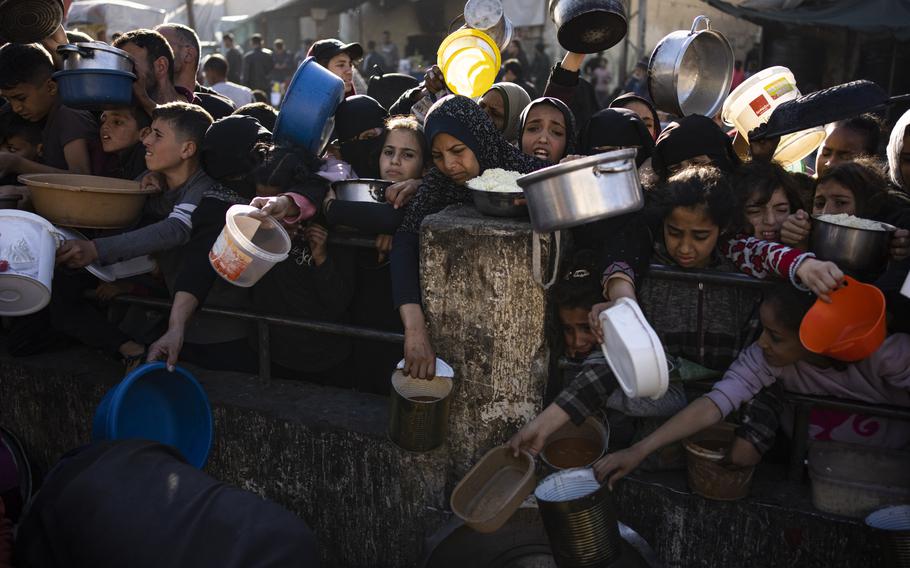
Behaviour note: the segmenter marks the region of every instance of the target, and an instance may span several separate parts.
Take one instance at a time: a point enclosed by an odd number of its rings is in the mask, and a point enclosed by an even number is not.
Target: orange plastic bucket
[[[846,275],[846,285],[830,294],[831,304],[818,300],[807,313],[800,326],[800,340],[804,347],[810,351],[843,361],[850,362],[859,361],[873,354],[882,344],[886,336],[885,313],[885,298],[881,291],[874,286],[862,283]]]

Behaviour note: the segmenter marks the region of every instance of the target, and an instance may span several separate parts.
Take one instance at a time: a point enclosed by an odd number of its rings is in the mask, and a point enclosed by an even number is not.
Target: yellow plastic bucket
[[[501,65],[501,54],[494,40],[483,32],[473,29],[459,29],[451,34],[441,43],[437,53],[437,63],[443,74],[447,85],[452,92],[473,98],[479,97],[492,87]]]

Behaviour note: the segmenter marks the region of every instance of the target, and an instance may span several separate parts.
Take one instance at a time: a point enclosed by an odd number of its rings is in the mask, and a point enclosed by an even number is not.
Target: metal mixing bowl
[[[486,215],[501,217],[523,217],[528,216],[528,209],[523,192],[497,192],[478,190],[472,190],[473,200],[476,207],[480,212]]]
[[[385,190],[395,182],[375,179],[355,179],[353,180],[345,180],[333,182],[332,187],[338,200],[345,201],[386,204]]]
[[[810,239],[809,248],[819,259],[834,262],[842,269],[853,272],[866,273],[875,273],[883,270],[888,262],[890,242],[897,227],[881,223],[888,230],[876,230],[848,227],[821,220],[817,217],[813,217],[813,223]]]

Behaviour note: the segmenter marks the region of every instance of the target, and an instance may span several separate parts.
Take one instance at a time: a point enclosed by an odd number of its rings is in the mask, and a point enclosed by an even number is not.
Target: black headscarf
[[[637,147],[636,165],[640,167],[653,153],[654,143],[649,130],[637,114],[628,109],[623,108],[611,109],[607,108],[595,113],[581,131],[579,138],[578,150],[581,154],[590,155],[600,152],[594,148],[606,146],[625,147]]]
[[[625,93],[616,98],[610,103],[609,108],[627,108],[626,104],[633,102],[637,102],[646,106],[649,110],[652,117],[654,126],[653,137],[652,139],[656,139],[661,131],[661,123],[655,107],[649,100],[634,93]]]
[[[575,117],[573,113],[567,105],[559,99],[552,97],[542,97],[536,99],[526,106],[519,119],[519,129],[518,140],[520,148],[525,128],[528,115],[534,107],[543,104],[548,104],[554,107],[563,114],[566,124],[566,147],[562,156],[553,161],[558,162],[567,155],[575,153],[577,134],[577,127]]]
[[[342,159],[353,167],[355,173],[362,178],[379,178],[379,157],[383,142],[382,136],[361,140],[356,137],[366,130],[384,127],[388,112],[374,99],[365,95],[354,95],[344,100],[338,107],[335,114],[335,126],[334,137],[339,140]]]
[[[725,173],[731,173],[741,162],[734,150],[731,140],[712,119],[699,115],[690,115],[671,123],[661,134],[656,143],[652,160],[653,171],[663,180],[668,179],[671,166],[704,154],[711,159],[713,165]]]
[[[233,190],[243,197],[252,199],[256,192],[256,184],[253,171],[262,162],[267,146],[271,141],[271,133],[254,118],[249,116],[231,115],[215,121],[207,130],[201,148],[201,157],[204,170],[214,179]],[[257,144],[263,144],[262,148],[257,152]]]
[[[493,168],[529,173],[547,166],[547,162],[526,155],[510,144],[496,128],[487,114],[472,100],[464,96],[452,95],[437,101],[428,112],[425,128],[428,143],[432,146],[433,138],[440,133],[447,133],[460,140],[473,151],[479,163],[481,172]],[[458,185],[434,166],[424,177],[416,195],[409,204],[399,231],[419,233],[420,225],[425,217],[453,204],[471,201],[471,193],[467,187]]]

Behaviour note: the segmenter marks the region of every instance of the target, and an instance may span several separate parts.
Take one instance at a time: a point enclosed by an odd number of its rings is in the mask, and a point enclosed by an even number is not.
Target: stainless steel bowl
[[[885,267],[888,260],[890,242],[897,227],[881,223],[888,230],[873,230],[848,227],[821,220],[814,216],[809,246],[819,259],[834,262],[842,269],[855,272],[866,273],[881,272]]]
[[[473,200],[476,208],[482,213],[486,215],[501,217],[524,217],[528,216],[528,208],[523,192],[497,192],[478,190],[472,190]]]
[[[61,45],[57,50],[64,60],[64,71],[81,70],[107,70],[134,73],[134,63],[132,58],[127,52],[101,42],[81,42],[81,43]]]
[[[386,204],[385,190],[395,182],[385,180],[369,179],[356,179],[354,180],[344,180],[333,182],[332,187],[338,200],[345,201]]]
[[[518,178],[517,184],[523,188],[527,200],[531,223],[536,232],[545,233],[577,226],[641,209],[645,203],[635,162],[636,149],[624,149],[604,153],[552,166]]]

